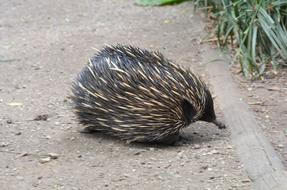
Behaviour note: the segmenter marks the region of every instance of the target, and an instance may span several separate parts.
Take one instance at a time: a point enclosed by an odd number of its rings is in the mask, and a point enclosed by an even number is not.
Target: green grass
[[[174,4],[183,2],[185,0],[136,0],[136,4],[144,6],[156,6],[170,4]]]
[[[219,46],[225,46],[231,43],[235,46],[236,55],[241,65],[242,72],[248,77],[257,77],[262,75],[269,68],[276,70],[280,66],[287,65],[287,34],[286,30],[287,26],[287,0],[207,0],[196,0],[195,3],[196,7],[206,7],[215,19],[215,27]]]
[[[231,44],[235,51],[235,54],[241,66],[241,70],[246,77],[258,77],[263,75],[265,71],[271,69],[276,70],[282,66],[287,65],[287,0],[194,0],[195,6],[198,8],[205,8],[215,19],[214,25],[219,47],[224,47]],[[181,2],[178,0],[137,0],[138,3],[145,3],[145,5],[160,5],[168,3],[174,3]]]

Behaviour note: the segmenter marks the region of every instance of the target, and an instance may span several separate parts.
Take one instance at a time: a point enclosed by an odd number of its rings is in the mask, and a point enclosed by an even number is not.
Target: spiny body
[[[198,120],[213,122],[220,127],[224,127],[217,123],[213,107],[213,101],[210,93],[205,83],[196,76],[189,70],[185,70],[180,67],[166,58],[158,52],[152,52],[130,46],[124,46],[119,45],[106,47],[90,59],[86,67],[81,71],[73,85],[73,101],[75,105],[75,111],[81,123],[96,131],[101,131],[105,133],[128,141],[151,142],[163,142],[171,137],[177,137],[181,129]]]

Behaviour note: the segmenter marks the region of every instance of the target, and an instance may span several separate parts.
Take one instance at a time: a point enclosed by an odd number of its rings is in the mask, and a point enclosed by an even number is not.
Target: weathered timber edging
[[[264,135],[257,123],[254,115],[247,104],[241,99],[240,93],[233,81],[231,74],[228,68],[228,59],[224,58],[219,49],[213,49],[206,45],[203,45],[204,52],[202,57],[206,67],[206,69],[210,77],[210,83],[215,93],[218,102],[224,114],[225,123],[226,123],[231,132],[231,137],[239,158],[246,170],[250,178],[253,182],[253,189],[260,190],[287,190],[287,173],[282,163],[271,144]]]

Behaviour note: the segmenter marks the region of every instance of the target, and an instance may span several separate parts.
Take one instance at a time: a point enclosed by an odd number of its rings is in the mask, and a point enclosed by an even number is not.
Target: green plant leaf
[[[279,23],[277,23],[272,19],[270,15],[268,15],[266,11],[264,9],[260,9],[259,16],[258,14],[259,21],[265,33],[268,37],[272,44],[277,50],[284,59],[287,60],[287,32],[285,28]]]
[[[229,39],[233,38],[235,43],[233,47],[236,53],[235,56],[239,61],[242,73],[247,77],[257,77],[261,75],[272,66],[275,69],[282,65],[287,65],[287,0],[194,0],[196,7],[205,7],[201,10],[206,10],[214,15],[215,19],[216,35],[220,46],[225,46],[231,43]]]
[[[162,5],[175,3],[179,3],[185,0],[136,0],[136,4],[143,6],[157,6]]]
[[[255,64],[256,62],[256,50],[257,34],[258,28],[256,24],[253,25],[252,36],[252,45],[251,50],[252,60]]]

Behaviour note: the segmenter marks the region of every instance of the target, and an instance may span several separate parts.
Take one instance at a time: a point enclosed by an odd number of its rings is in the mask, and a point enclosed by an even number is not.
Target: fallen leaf
[[[20,102],[9,102],[11,103],[7,103],[7,105],[12,106],[22,106],[24,104]]]
[[[249,105],[264,105],[264,102],[248,102]]]

